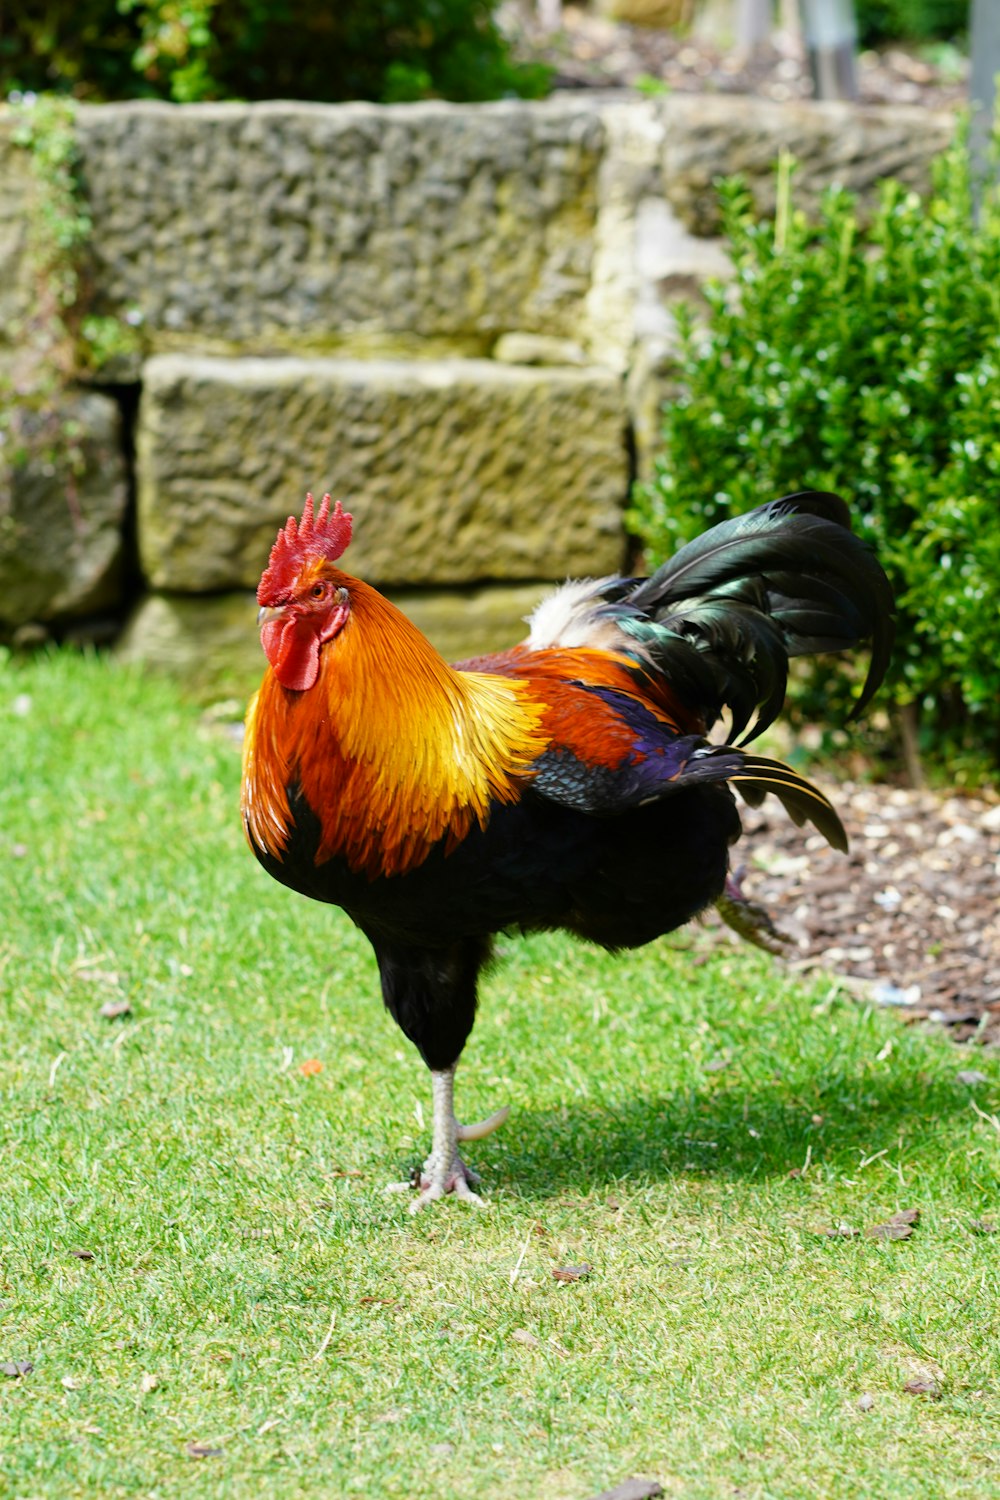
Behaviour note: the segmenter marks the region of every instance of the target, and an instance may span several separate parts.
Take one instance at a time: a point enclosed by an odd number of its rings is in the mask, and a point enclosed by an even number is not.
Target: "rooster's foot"
[[[433,1152],[426,1161],[416,1184],[422,1190],[410,1205],[410,1212],[415,1213],[428,1204],[453,1192],[457,1198],[473,1206],[484,1207],[484,1201],[472,1188],[472,1184],[479,1184],[481,1178],[456,1153],[450,1162],[438,1163]]]
[[[724,922],[743,939],[777,956],[787,957],[794,946],[793,938],[777,927],[766,908],[744,895],[740,882],[742,870],[727,876],[724,892],[716,901],[716,910]]]
[[[411,1214],[452,1192],[460,1200],[474,1206],[485,1206],[482,1199],[472,1189],[472,1184],[479,1184],[480,1178],[463,1160],[458,1151],[458,1142],[482,1139],[503,1124],[510,1112],[506,1106],[496,1111],[485,1120],[472,1125],[461,1125],[455,1118],[453,1104],[454,1066],[446,1070],[432,1072],[434,1112],[433,1147],[419,1174],[415,1172],[410,1182],[390,1185],[389,1191],[405,1191],[412,1187],[420,1188],[419,1195],[410,1206]]]

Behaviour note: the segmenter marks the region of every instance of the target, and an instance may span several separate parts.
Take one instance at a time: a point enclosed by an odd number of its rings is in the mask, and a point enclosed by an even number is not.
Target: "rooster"
[[[769,944],[765,925],[729,875],[729,850],[741,831],[732,786],[753,806],[772,792],[798,825],[808,820],[834,848],[847,849],[843,827],[828,798],[788,767],[743,748],[774,719],[783,701],[789,657],[871,643],[870,666],[855,712],[867,703],[885,672],[892,638],[892,596],[882,567],[850,530],[847,508],[836,495],[808,492],[779,499],[714,527],[646,578],[611,577],[566,583],[537,608],[526,640],[505,652],[449,665],[405,616],[371,587],[335,566],[351,539],[352,517],[326,496],[280,530],[258,589],[262,645],[269,664],[246,721],[241,813],[251,849],[269,875],[303,895],[342,907],[374,947],[385,1005],[432,1072],[433,1138],[412,1209],[451,1193],[478,1203],[459,1145],[498,1126],[505,1110],[477,1126],[459,1126],[454,1111],[454,1071],[475,1019],[478,977],[500,930],[564,929],[612,951],[642,946],[714,905],[745,934]],[[731,715],[728,744],[705,738],[726,707]]]

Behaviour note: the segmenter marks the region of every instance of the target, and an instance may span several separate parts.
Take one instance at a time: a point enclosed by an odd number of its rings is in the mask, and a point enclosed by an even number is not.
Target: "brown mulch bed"
[[[780,102],[812,98],[814,88],[798,36],[779,32],[750,54],[720,50],[695,35],[608,21],[574,5],[563,6],[561,31],[546,35],[522,11],[515,23],[517,53],[524,58],[544,62],[556,70],[552,86],[558,89],[631,88],[653,79],[678,92],[750,94]],[[911,48],[901,45],[860,52],[858,59],[859,102],[866,104],[916,104],[934,108],[950,108],[968,99],[968,63],[953,47]]]
[[[744,836],[734,853],[746,863],[741,878],[743,895],[767,908],[776,926],[792,940],[787,959],[794,968],[831,970],[873,1003],[898,1007],[905,1019],[935,1021],[948,1027],[956,1039],[1000,1047],[1000,801],[875,785],[847,784],[827,789],[846,826],[852,847],[847,857],[829,848],[817,834],[795,828],[771,798],[758,810],[741,808]]]

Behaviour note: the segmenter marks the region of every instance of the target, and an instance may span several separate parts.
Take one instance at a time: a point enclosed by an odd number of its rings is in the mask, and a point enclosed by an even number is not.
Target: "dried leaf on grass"
[[[866,1237],[883,1241],[899,1241],[909,1238],[912,1234],[912,1226],[901,1224],[890,1223],[869,1226],[865,1231]]]
[[[985,1235],[993,1234],[997,1232],[998,1227],[996,1223],[991,1220],[980,1219],[970,1222],[970,1231],[976,1234]]]
[[[107,1020],[113,1020],[131,1014],[131,1003],[127,998],[105,1002],[99,1009],[100,1017]]]
[[[0,1374],[13,1378],[20,1378],[30,1373],[34,1368],[33,1362],[29,1360],[21,1361],[6,1361],[0,1364]]]
[[[186,1448],[187,1456],[193,1459],[202,1459],[222,1456],[224,1450],[220,1447],[215,1447],[197,1443],[189,1443]]]
[[[304,1076],[308,1077],[318,1075],[323,1069],[323,1063],[317,1059],[313,1058],[305,1060],[299,1064],[298,1071]]]
[[[83,1261],[92,1261],[95,1257],[95,1253],[88,1249],[73,1249],[68,1253],[73,1257]]]
[[[858,1399],[856,1404],[858,1409],[863,1412],[871,1411],[875,1404],[875,1398],[869,1393],[863,1393]]]
[[[574,1266],[553,1267],[551,1273],[555,1280],[565,1283],[577,1282],[586,1278],[592,1273],[593,1267],[587,1263]]]
[[[665,1494],[661,1486],[656,1480],[636,1478],[630,1478],[612,1489],[600,1493],[592,1500],[655,1500]]]
[[[925,1397],[932,1400],[940,1400],[942,1393],[941,1385],[932,1377],[915,1377],[905,1382],[903,1388],[904,1392],[913,1395]]]
[[[919,1209],[906,1209],[893,1214],[886,1223],[869,1226],[865,1231],[866,1237],[886,1241],[896,1241],[905,1239],[911,1236],[915,1224],[919,1221],[920,1213]]]
[[[824,1226],[819,1228],[816,1233],[831,1239],[844,1238],[854,1238],[859,1236],[860,1232],[857,1228],[845,1222],[833,1226]]]

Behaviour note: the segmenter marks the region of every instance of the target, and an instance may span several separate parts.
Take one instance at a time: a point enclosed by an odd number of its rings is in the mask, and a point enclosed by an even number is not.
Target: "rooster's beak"
[[[259,609],[258,616],[258,628],[261,628],[264,624],[282,617],[284,610],[283,606],[270,607],[264,606]]]

